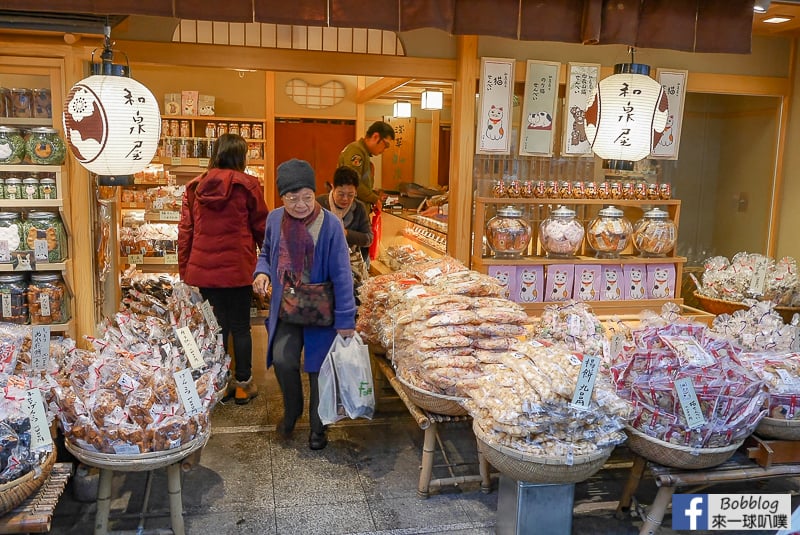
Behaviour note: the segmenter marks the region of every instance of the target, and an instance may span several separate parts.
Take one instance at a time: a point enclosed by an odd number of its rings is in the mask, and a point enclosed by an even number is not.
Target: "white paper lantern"
[[[397,118],[410,118],[412,115],[412,107],[409,101],[398,100],[394,102],[393,109],[393,116]]]
[[[436,90],[426,90],[421,93],[421,109],[426,110],[441,110],[443,107],[443,92]]]
[[[633,63],[615,65],[615,74],[604,79],[598,83],[589,99],[589,105],[585,114],[586,120],[585,130],[594,153],[605,160],[629,162],[632,169],[632,162],[646,158],[651,152],[653,133],[663,132],[668,115],[668,98],[661,85],[649,76],[649,66]]]
[[[82,166],[94,173],[104,176],[128,176],[142,170],[150,163],[157,150],[160,135],[161,119],[157,100],[147,87],[133,79],[125,76],[93,75],[78,82],[71,88],[64,103],[63,122],[66,140],[73,154]]]

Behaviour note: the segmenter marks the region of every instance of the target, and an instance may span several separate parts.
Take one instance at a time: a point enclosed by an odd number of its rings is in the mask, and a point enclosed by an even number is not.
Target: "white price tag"
[[[134,391],[139,388],[140,384],[137,380],[125,373],[120,375],[120,376],[117,382],[121,387],[124,393],[128,394]]]
[[[609,344],[610,352],[610,356],[613,363],[620,358],[623,352],[624,348],[625,336],[622,334],[615,334],[610,340]]]
[[[426,293],[426,290],[424,286],[420,285],[418,285],[411,287],[406,293],[406,297],[417,297]]]
[[[131,254],[133,255],[128,255],[128,264],[135,265],[143,264],[143,255],[141,254]]]
[[[2,317],[9,318],[13,316],[12,309],[11,297],[10,293],[2,293],[2,296],[0,298],[0,303],[2,310]]]
[[[438,276],[442,274],[442,272],[440,268],[436,267],[437,268],[432,268],[424,272],[424,276],[429,279],[431,279]]]
[[[163,221],[180,221],[180,212],[176,211],[167,211],[161,210],[163,211],[159,211],[159,219]]]
[[[139,446],[134,444],[115,444],[112,446],[116,455],[137,455],[141,453]]]
[[[9,245],[8,240],[0,240],[0,262],[10,262],[11,260]]]
[[[784,385],[788,387],[794,387],[796,383],[796,378],[789,374],[787,370],[783,369],[776,369],[776,372],[779,376]]]
[[[190,329],[187,325],[176,330],[177,335],[183,349],[192,368],[196,369],[202,367],[204,364],[199,347],[193,337]]]
[[[581,409],[588,409],[590,405],[595,381],[599,371],[600,358],[598,356],[584,355],[578,377],[578,379],[571,403],[574,407]]]
[[[570,314],[567,319],[568,333],[572,336],[576,337],[580,335],[582,331],[582,321],[579,315],[575,314]]]
[[[200,308],[203,315],[210,328],[214,331],[219,330],[219,325],[218,323],[212,307],[209,301],[206,300],[201,303]]]
[[[46,262],[48,259],[48,250],[47,241],[40,239],[34,239],[34,257],[36,261],[41,261]]]
[[[27,390],[25,404],[30,419],[31,427],[31,440],[30,449],[35,450],[48,445],[52,444],[52,439],[47,421],[43,399],[38,388]]]
[[[192,416],[202,412],[202,404],[197,391],[191,372],[192,370],[187,368],[174,373],[174,377],[177,385],[178,392],[187,415]]]
[[[171,157],[171,159],[170,161],[172,166],[177,166],[181,165],[181,158],[179,157]]]
[[[163,209],[164,203],[164,199],[162,198],[158,198],[153,200],[152,204],[154,209],[159,210]]]
[[[51,310],[49,296],[43,292],[39,297],[40,315],[46,317],[51,317]]]
[[[761,258],[756,263],[753,274],[751,277],[748,290],[750,294],[758,296],[763,296],[766,282],[767,264],[767,258]]]
[[[198,166],[202,168],[207,168],[210,160],[207,158],[199,158],[198,161]]]
[[[675,381],[675,387],[681,407],[687,422],[688,429],[696,429],[707,423],[701,409],[694,387],[690,378],[686,377]]]
[[[33,370],[45,370],[50,357],[50,326],[45,325],[41,326],[32,326],[31,359],[31,365]]]
[[[250,310],[250,318],[256,318],[258,314],[258,309],[255,307],[251,307]]]
[[[178,257],[177,253],[173,253],[169,254],[165,254],[164,256],[164,260],[165,264],[178,264]]]

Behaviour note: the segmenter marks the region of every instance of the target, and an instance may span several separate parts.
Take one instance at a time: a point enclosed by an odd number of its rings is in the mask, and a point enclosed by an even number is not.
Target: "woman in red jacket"
[[[188,284],[198,287],[202,295],[212,305],[227,347],[228,334],[232,335],[235,365],[235,382],[230,383],[227,395],[233,390],[236,404],[247,404],[259,391],[252,379],[252,340],[250,330],[250,310],[252,278],[256,263],[256,247],[263,242],[268,210],[263,197],[263,190],[256,177],[244,173],[248,149],[246,141],[240,135],[224,134],[217,140],[207,171],[187,184],[182,206],[178,238],[178,259],[180,278]]]

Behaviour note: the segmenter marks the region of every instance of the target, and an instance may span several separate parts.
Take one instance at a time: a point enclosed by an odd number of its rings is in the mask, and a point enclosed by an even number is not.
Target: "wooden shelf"
[[[525,256],[516,258],[477,257],[472,260],[474,265],[490,266],[495,265],[540,265],[563,264],[586,265],[614,265],[637,264],[669,264],[686,263],[687,257],[642,257],[631,255],[622,255],[618,258],[598,258],[587,256],[578,256],[571,258],[552,258],[537,256]]]
[[[178,166],[197,167],[206,169],[209,163],[209,158],[191,158],[169,157],[163,157],[159,158],[157,157],[151,162],[153,163],[172,166]],[[264,165],[264,160],[254,160],[252,159],[248,161],[248,165]]]
[[[647,310],[652,310],[659,312],[664,304],[671,302],[683,307],[683,298],[673,298],[671,299],[653,299],[631,300],[603,301],[584,301],[598,316],[611,315],[637,314],[642,311]],[[564,301],[557,302],[543,302],[527,303],[523,302],[519,303],[526,311],[530,315],[541,315],[546,306],[555,306],[564,305]]]
[[[237,122],[250,122],[261,123],[266,122],[264,118],[233,117],[212,115],[206,116],[195,116],[173,115],[162,115],[160,118],[168,120],[196,120],[210,122],[216,122],[220,121],[224,122],[228,121]]]
[[[63,208],[63,199],[18,199],[20,200],[12,199],[0,199],[0,208],[18,208],[22,209],[27,208]]]
[[[53,127],[53,118],[28,118],[6,117],[0,118],[0,123],[4,126],[30,126],[39,127],[43,126],[48,127]]]
[[[121,209],[130,210],[144,210],[146,206],[146,203],[130,202],[124,202],[120,201],[119,205]]]
[[[60,173],[62,170],[62,166],[58,165],[49,165],[27,164],[14,164],[12,165],[0,164],[0,172],[20,172],[25,173],[29,172],[44,173]]]
[[[66,268],[66,262],[57,263],[37,262],[36,267],[32,272],[50,271],[64,271]],[[0,272],[13,272],[26,273],[23,270],[17,271],[13,269],[13,265],[10,263],[2,263],[0,266]]]

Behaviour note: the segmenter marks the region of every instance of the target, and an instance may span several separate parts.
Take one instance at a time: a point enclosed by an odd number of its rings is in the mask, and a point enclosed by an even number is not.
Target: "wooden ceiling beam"
[[[355,99],[357,104],[365,103],[394,90],[404,85],[412,80],[411,78],[387,77],[383,77],[358,92]]]

